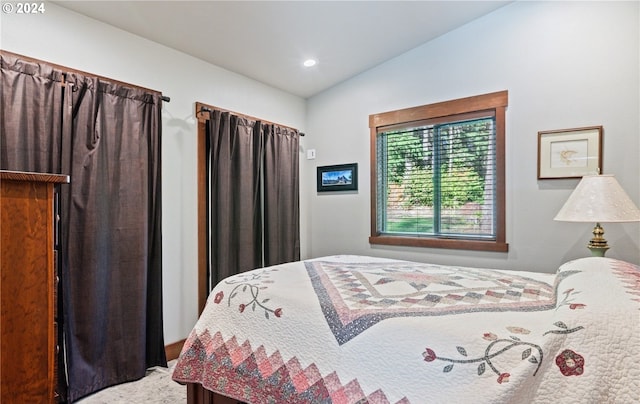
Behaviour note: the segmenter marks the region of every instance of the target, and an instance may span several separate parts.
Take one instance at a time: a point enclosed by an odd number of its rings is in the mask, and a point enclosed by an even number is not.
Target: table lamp
[[[584,176],[556,216],[553,220],[572,222],[595,222],[593,237],[587,246],[591,251],[592,255],[602,257],[609,248],[603,236],[604,230],[599,223],[614,222],[627,222],[640,221],[640,211],[622,188],[613,175],[592,175]]]

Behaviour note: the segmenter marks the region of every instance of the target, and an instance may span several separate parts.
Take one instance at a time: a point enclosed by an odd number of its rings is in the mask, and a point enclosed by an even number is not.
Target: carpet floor
[[[78,401],[76,403],[85,404],[173,404],[186,403],[186,387],[175,382],[171,378],[176,362],[176,360],[168,362],[168,368],[159,367],[155,367],[148,370],[146,376],[139,380],[114,386],[97,392]]]

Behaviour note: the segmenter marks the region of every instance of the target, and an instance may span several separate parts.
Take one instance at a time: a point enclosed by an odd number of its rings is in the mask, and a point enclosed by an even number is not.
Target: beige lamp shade
[[[578,222],[627,222],[640,221],[640,211],[623,189],[613,175],[594,175],[583,177],[569,198],[553,220],[559,221]]]

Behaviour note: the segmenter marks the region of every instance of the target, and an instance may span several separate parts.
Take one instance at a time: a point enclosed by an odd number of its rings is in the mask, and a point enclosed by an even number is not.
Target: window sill
[[[454,239],[434,238],[409,237],[389,236],[372,236],[368,238],[370,244],[390,245],[401,246],[436,248],[467,250],[500,252],[508,252],[508,243],[495,241],[467,240]]]

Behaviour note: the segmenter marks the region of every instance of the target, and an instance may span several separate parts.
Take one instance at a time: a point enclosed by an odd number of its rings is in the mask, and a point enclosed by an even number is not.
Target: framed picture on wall
[[[603,130],[602,126],[588,127],[538,132],[538,179],[580,178],[585,175],[594,175],[602,173],[602,138]]]
[[[352,191],[358,189],[358,180],[357,163],[346,164],[325,166],[317,166],[317,192],[338,191]]]

